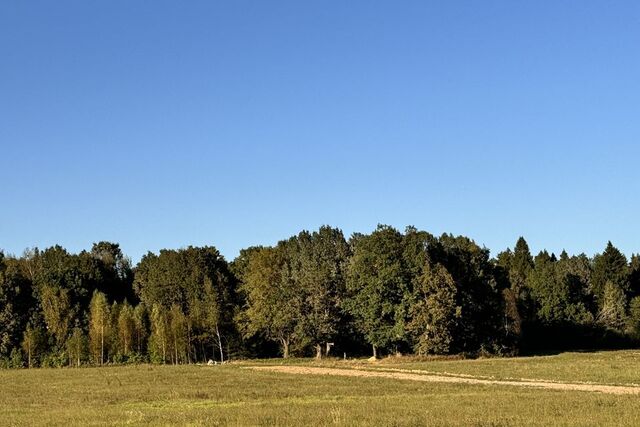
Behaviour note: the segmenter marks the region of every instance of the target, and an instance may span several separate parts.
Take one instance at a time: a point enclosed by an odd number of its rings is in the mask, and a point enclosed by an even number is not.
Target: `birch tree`
[[[152,360],[157,363],[166,363],[167,359],[168,335],[168,323],[164,308],[158,304],[153,304],[150,317],[151,325],[151,332],[149,345],[150,347],[150,353]]]
[[[103,365],[105,361],[105,356],[111,332],[110,323],[110,308],[105,296],[102,292],[95,291],[90,303],[89,326],[89,336],[91,352],[94,362]]]
[[[26,329],[23,334],[22,347],[27,356],[28,368],[32,367],[36,357],[38,356],[41,345],[41,335],[39,330],[32,328],[31,324],[28,324]]]

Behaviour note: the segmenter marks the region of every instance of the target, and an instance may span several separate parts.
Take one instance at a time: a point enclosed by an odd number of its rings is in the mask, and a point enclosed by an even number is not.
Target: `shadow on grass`
[[[547,325],[524,325],[519,355],[524,356],[547,355],[554,355],[569,351],[585,353],[608,350],[619,350],[636,348],[638,344],[637,340],[627,335],[596,325],[557,324]]]

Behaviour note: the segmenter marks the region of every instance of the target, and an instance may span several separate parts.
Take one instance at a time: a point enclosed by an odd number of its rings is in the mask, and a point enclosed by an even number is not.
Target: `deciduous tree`
[[[251,254],[243,279],[242,290],[246,299],[246,306],[240,317],[245,336],[252,336],[259,333],[263,334],[268,339],[280,343],[283,357],[288,358],[290,346],[295,337],[295,332],[300,310],[300,303],[298,290],[294,286],[288,267],[283,243],[274,248],[263,248]]]
[[[89,325],[89,336],[91,352],[94,362],[103,365],[106,359],[108,348],[107,348],[111,335],[111,311],[105,295],[101,292],[95,291],[90,304]]]
[[[372,348],[374,357],[378,356],[378,349],[387,348],[405,342],[405,324],[408,313],[408,304],[410,293],[410,280],[402,260],[403,252],[403,235],[392,227],[380,225],[371,235],[356,236],[352,241],[353,256],[349,265],[347,282],[347,292],[348,298],[345,302],[345,307],[355,320],[356,325]]]

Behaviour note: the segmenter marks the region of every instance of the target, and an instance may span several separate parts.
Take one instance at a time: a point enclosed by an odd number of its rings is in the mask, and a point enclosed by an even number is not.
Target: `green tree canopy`
[[[282,350],[282,354],[285,358],[289,356],[290,345],[297,337],[295,333],[301,310],[301,304],[300,295],[294,285],[287,261],[286,250],[287,242],[281,242],[276,248],[263,248],[252,253],[246,267],[241,289],[246,298],[246,305],[241,316],[241,320],[245,336],[252,336],[259,333],[263,334],[268,339],[280,343]]]
[[[355,235],[351,242],[353,254],[348,271],[346,308],[356,321],[356,325],[367,341],[372,346],[375,357],[378,349],[388,349],[406,341],[406,323],[411,292],[408,274],[403,258],[404,247],[402,234],[390,226],[379,225],[377,229],[369,235]]]
[[[599,308],[602,308],[604,303],[604,292],[606,283],[611,281],[611,284],[616,286],[626,293],[630,291],[629,282],[629,269],[626,257],[609,241],[604,252],[594,257],[592,274],[591,279],[591,289]]]
[[[414,348],[418,354],[445,354],[450,352],[454,337],[457,322],[460,317],[462,308],[456,305],[457,291],[453,278],[442,265],[437,264],[433,267],[427,267],[422,275],[418,285],[414,290],[414,301],[410,309],[411,320],[407,328],[416,336]]]

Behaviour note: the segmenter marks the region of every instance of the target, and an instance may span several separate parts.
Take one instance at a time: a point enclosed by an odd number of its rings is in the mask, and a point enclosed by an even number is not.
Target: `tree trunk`
[[[322,348],[320,344],[316,344],[315,349],[316,347],[316,354],[315,358],[317,359],[321,359],[322,357]]]
[[[191,329],[190,322],[187,326],[188,337],[187,356],[187,364],[191,364],[192,340],[191,342]]]
[[[103,365],[104,361],[104,318],[101,327],[101,363],[99,364]]]
[[[216,331],[218,342],[220,354],[220,359],[222,364],[224,361],[223,348],[220,334],[218,325],[216,325]]]
[[[373,357],[376,358],[377,358],[377,349],[376,345],[372,345],[373,353]]]
[[[175,357],[174,364],[178,365],[178,350],[177,341],[177,337],[174,333],[174,351]]]
[[[281,339],[281,343],[283,348],[283,358],[288,358],[289,356],[289,341],[290,340],[282,338],[284,339]]]
[[[335,343],[331,343],[327,342],[326,345],[326,349],[325,356],[328,357],[331,349],[334,344]]]

